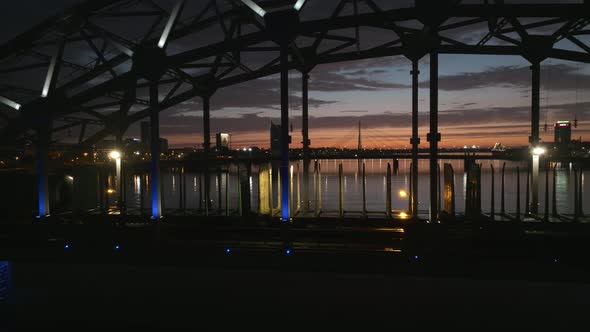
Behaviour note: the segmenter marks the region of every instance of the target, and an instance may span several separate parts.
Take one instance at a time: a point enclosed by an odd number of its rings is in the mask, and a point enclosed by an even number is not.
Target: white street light
[[[121,166],[121,153],[116,150],[112,150],[109,155],[111,159],[115,159],[116,165],[116,191],[118,194],[118,201],[119,213],[121,213],[123,193],[122,192]]]
[[[532,167],[531,186],[532,192],[530,206],[530,211],[535,215],[538,211],[539,202],[538,199],[538,190],[539,184],[538,186],[539,168],[539,156],[545,153],[545,149],[541,147],[534,147],[532,150]]]
[[[120,151],[114,150],[110,152],[109,157],[113,159],[120,159],[121,157],[121,153],[119,152]]]
[[[545,149],[541,147],[534,147],[532,151],[533,155],[541,155],[545,153]]]

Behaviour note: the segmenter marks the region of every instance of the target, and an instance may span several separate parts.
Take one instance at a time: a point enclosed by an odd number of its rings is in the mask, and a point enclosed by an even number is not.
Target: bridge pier
[[[158,89],[157,82],[150,84],[150,102],[152,109],[150,113],[150,141],[151,163],[150,168],[151,172],[150,183],[150,187],[152,202],[152,212],[151,219],[158,219],[162,217],[162,199],[161,186],[160,165],[159,122],[159,113],[156,108],[159,102]]]

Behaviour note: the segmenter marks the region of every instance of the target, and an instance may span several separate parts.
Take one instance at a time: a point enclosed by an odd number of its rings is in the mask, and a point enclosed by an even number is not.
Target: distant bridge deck
[[[411,159],[413,155],[405,153],[384,153],[383,155],[379,155],[371,154],[355,156],[345,155],[317,155],[312,159],[360,159],[358,160],[367,159]],[[510,156],[494,155],[490,153],[486,154],[471,154],[469,155],[456,153],[456,154],[447,153],[443,154],[439,154],[438,159],[509,159],[511,160],[516,158]],[[428,159],[431,157],[426,153],[422,153],[418,155],[418,159]],[[298,160],[303,159],[300,157],[293,157],[292,160]]]

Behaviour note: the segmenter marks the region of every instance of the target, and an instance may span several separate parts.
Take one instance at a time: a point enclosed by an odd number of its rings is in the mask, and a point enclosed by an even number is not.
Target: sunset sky
[[[356,147],[358,120],[362,122],[364,147],[409,147],[411,100],[410,62],[402,57],[382,58],[318,66],[312,71],[310,83],[310,135],[312,146]],[[510,146],[527,144],[527,138],[530,134],[530,71],[528,61],[516,56],[486,56],[440,55],[439,102],[441,141],[443,147],[470,145],[491,146],[497,141]],[[280,122],[278,76],[272,76],[226,88],[216,93],[211,100],[211,132],[227,132],[231,134],[233,148],[248,146],[269,147],[269,122]],[[541,75],[541,127],[546,120],[550,129],[547,133],[541,128],[542,140],[553,141],[552,123],[558,120],[573,120],[575,115],[580,120],[578,128],[573,130],[573,138],[590,139],[590,66],[552,59],[542,62]],[[169,140],[171,147],[193,147],[202,144],[201,100],[197,97],[161,113],[161,135]],[[34,25],[47,16],[77,2],[73,0],[46,1],[22,0],[17,3],[6,1],[0,4],[2,18],[11,29],[0,32],[0,40],[5,41]],[[423,148],[427,146],[429,98],[429,60],[427,55],[420,63],[420,134]],[[300,73],[290,72],[291,118],[293,122],[293,147],[301,147]],[[127,136],[139,136],[139,126],[134,126],[128,131]],[[577,49],[573,44],[563,40],[557,47]],[[588,36],[580,36],[581,40],[588,43]]]

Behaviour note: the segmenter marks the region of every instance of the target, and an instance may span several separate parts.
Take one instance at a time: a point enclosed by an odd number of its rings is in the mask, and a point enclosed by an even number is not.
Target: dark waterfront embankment
[[[269,218],[208,217],[202,218],[176,216],[148,222],[126,216],[96,216],[87,218],[85,224],[66,224],[48,220],[26,224],[5,224],[0,227],[1,244],[0,259],[15,261],[110,262],[150,264],[211,265],[244,262],[244,266],[266,268],[286,262],[303,264],[292,266],[300,269],[331,269],[354,272],[431,273],[450,276],[504,278],[507,271],[491,270],[479,275],[477,264],[514,264],[508,277],[542,280],[586,280],[586,273],[552,273],[530,274],[517,264],[532,264],[548,271],[559,270],[566,267],[579,272],[586,271],[588,265],[586,257],[590,254],[590,223],[569,223],[460,221],[437,224],[420,222],[373,219],[295,218],[293,222],[285,223]],[[313,268],[313,261],[323,262]],[[416,266],[433,268],[415,270]],[[235,257],[228,260],[219,257]]]
[[[328,324],[331,328],[356,326],[361,329],[378,325],[411,328],[436,326],[475,327],[485,322],[487,327],[573,327],[584,322],[584,311],[590,304],[590,267],[588,263],[590,228],[588,224],[498,223],[477,223],[433,224],[350,219],[294,220],[291,224],[256,218],[250,220],[220,217],[207,219],[170,217],[151,224],[141,224],[132,219],[122,220],[115,216],[88,221],[80,225],[43,223],[0,226],[0,260],[10,260],[10,294],[0,307],[3,317],[1,327],[14,330],[30,327],[164,328],[206,326],[216,329],[288,325],[300,328],[319,323]]]

